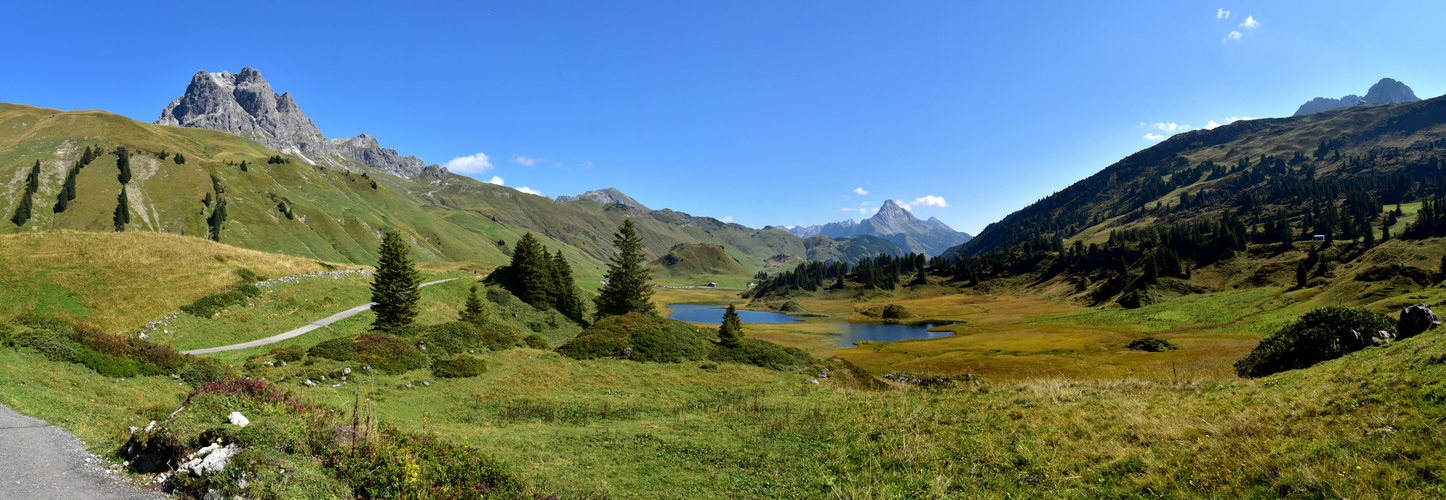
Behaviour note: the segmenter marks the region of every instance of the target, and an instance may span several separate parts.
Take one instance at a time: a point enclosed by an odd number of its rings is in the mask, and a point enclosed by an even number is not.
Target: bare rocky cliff
[[[413,178],[423,173],[427,164],[415,156],[403,156],[393,149],[381,147],[375,138],[366,134],[351,138],[327,139],[304,113],[289,93],[277,94],[257,70],[246,66],[239,73],[198,71],[193,77],[184,94],[169,104],[154,123],[160,125],[180,126],[225,131],[256,141],[278,151],[296,156],[314,164],[353,170],[357,163],[400,177]]]

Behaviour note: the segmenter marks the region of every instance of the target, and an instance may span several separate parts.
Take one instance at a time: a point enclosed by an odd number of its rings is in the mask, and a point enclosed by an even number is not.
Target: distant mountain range
[[[937,255],[949,248],[969,241],[973,237],[966,233],[956,231],[935,217],[921,221],[892,200],[887,200],[876,214],[858,223],[851,219],[820,225],[792,227],[787,231],[801,237],[824,236],[831,238],[852,238],[862,236],[874,236],[894,242],[907,251],[913,253],[922,253],[929,256]]]
[[[413,178],[427,171],[437,178],[443,169],[435,165],[429,166],[415,156],[403,156],[393,149],[382,148],[374,137],[364,134],[351,138],[327,139],[304,113],[289,92],[278,95],[256,69],[245,67],[239,73],[198,71],[193,77],[184,94],[169,104],[153,124],[209,129],[229,132],[258,142],[279,152],[296,156],[313,164],[354,171],[358,163],[398,177]]]
[[[1293,116],[1298,116],[1316,113],[1333,109],[1361,104],[1394,104],[1420,101],[1409,86],[1403,83],[1390,78],[1383,78],[1369,89],[1365,97],[1361,97],[1353,94],[1337,99],[1318,97],[1301,105]]]

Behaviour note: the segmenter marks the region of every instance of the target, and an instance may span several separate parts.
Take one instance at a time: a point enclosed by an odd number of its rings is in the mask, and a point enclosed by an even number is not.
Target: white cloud
[[[1212,130],[1220,126],[1227,125],[1236,121],[1249,120],[1254,119],[1251,117],[1231,117],[1223,123],[1218,123],[1213,120],[1209,121],[1209,122],[1205,128],[1207,130]]]
[[[925,195],[927,196],[917,198],[909,205],[916,206],[929,206],[943,208],[948,207],[947,203],[943,197],[930,195]]]
[[[1230,16],[1230,11],[1222,9],[1218,9],[1216,19],[1228,19]]]
[[[735,219],[731,216],[725,216],[721,218],[720,217],[720,221],[727,223],[733,223]]]
[[[1252,18],[1254,16],[1248,16],[1246,20],[1239,25],[1239,27],[1249,29],[1253,29],[1259,27],[1260,23]]]
[[[461,174],[479,174],[494,169],[489,157],[485,154],[480,152],[473,155],[454,158],[443,165],[450,171]]]
[[[1147,132],[1143,137],[1144,139],[1154,141],[1158,141],[1165,140],[1166,136],[1149,133]]]
[[[842,208],[842,212],[848,213],[853,212],[859,212],[861,215],[866,216],[873,212],[877,212],[879,208],[863,207],[856,208],[850,207]]]
[[[1158,122],[1148,126],[1149,128],[1171,133],[1177,133],[1187,131],[1193,128],[1189,125],[1184,125],[1171,122]]]
[[[869,193],[869,192],[861,187],[857,187],[852,191],[856,194],[861,196],[870,194]]]
[[[486,181],[488,183],[501,186],[504,185],[504,180],[500,177],[494,175],[490,180]]]
[[[1230,31],[1222,41],[1227,42],[1240,40],[1242,35],[1239,31]]]
[[[541,162],[548,161],[544,158],[530,157],[523,155],[517,155],[510,160],[514,162],[526,166],[531,167]]]
[[[534,195],[541,196],[543,195],[541,191],[530,188],[526,186],[522,186],[514,189],[521,192]]]

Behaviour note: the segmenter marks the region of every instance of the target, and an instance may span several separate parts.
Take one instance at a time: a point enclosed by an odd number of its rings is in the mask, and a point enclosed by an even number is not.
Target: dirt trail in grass
[[[165,494],[129,483],[122,475],[105,470],[103,460],[87,452],[79,440],[67,432],[44,421],[22,415],[0,404],[0,475],[0,498],[41,500],[46,499],[150,500],[170,498]]]
[[[223,346],[183,351],[183,354],[199,355],[225,351],[238,350],[271,344],[299,336],[330,325],[338,321],[348,318],[371,308],[374,303],[367,303],[315,321],[296,329],[274,336],[247,342]],[[418,288],[452,281],[460,278],[451,278],[421,284]]]

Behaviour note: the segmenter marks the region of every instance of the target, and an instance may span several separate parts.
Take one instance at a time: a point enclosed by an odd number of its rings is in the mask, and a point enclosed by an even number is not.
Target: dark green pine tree
[[[730,304],[725,311],[718,333],[720,344],[726,347],[738,347],[741,343],[743,337],[742,324],[737,313],[734,305]]]
[[[482,303],[478,295],[478,286],[474,283],[471,288],[469,296],[460,315],[460,320],[477,325],[481,325],[486,323],[486,312]]]
[[[552,305],[552,263],[546,250],[531,233],[526,233],[514,247],[510,267],[512,285],[510,289],[523,301],[539,309],[546,309]]]
[[[179,152],[177,152],[172,160],[177,164],[185,164],[186,160],[183,154]]]
[[[115,152],[117,157],[118,179],[121,184],[127,184],[131,180],[132,174],[129,162],[129,152],[123,147],[118,147]]]
[[[555,293],[554,308],[571,320],[586,327],[586,312],[584,304],[573,281],[570,265],[559,249],[553,258],[552,268],[554,281],[553,288]]]
[[[57,196],[57,202],[52,211],[59,213],[64,211],[68,208],[68,204],[76,198],[76,177],[81,166],[78,163],[67,171],[67,175],[64,181],[61,191]]]
[[[1305,288],[1307,286],[1309,277],[1310,266],[1306,260],[1301,260],[1296,267],[1296,288],[1301,289]]]
[[[652,291],[648,284],[651,279],[650,271],[644,266],[645,258],[641,239],[638,235],[631,219],[625,219],[624,223],[615,235],[614,244],[619,253],[610,260],[605,278],[607,282],[594,300],[596,305],[595,316],[599,319],[608,316],[621,315],[633,312],[648,314],[656,314],[655,308],[650,300]]]
[[[243,159],[239,166],[239,169],[243,172],[247,172],[248,170],[248,166],[247,161]]]
[[[32,199],[33,193],[27,190],[22,195],[19,203],[11,219],[12,223],[18,226],[23,226],[30,218],[32,214]]]
[[[211,215],[207,220],[210,227],[210,232],[209,236],[211,240],[219,242],[222,228],[227,217],[226,199],[218,197],[214,209]]]
[[[94,159],[95,155],[90,146],[87,146],[82,155],[80,159],[80,165],[82,168],[87,165],[91,163]]]
[[[384,235],[379,251],[379,259],[372,286],[372,310],[376,313],[372,329],[387,332],[395,332],[412,325],[416,317],[419,298],[420,275],[413,264],[408,254],[410,249],[400,233],[394,230],[389,230]]]
[[[114,228],[116,232],[124,232],[126,225],[130,223],[130,214],[127,191],[123,186],[117,199],[117,205],[114,212],[113,217]]]
[[[27,180],[26,189],[31,193],[38,191],[39,183],[40,163],[37,159],[27,176]]]

